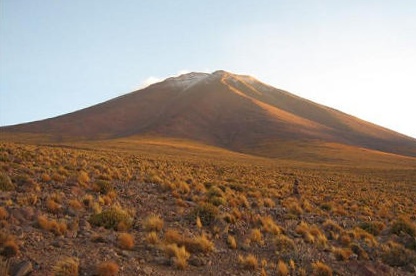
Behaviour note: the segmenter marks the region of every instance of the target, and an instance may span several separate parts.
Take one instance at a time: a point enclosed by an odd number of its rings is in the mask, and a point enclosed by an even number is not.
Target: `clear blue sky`
[[[186,71],[214,71],[218,69],[252,75],[262,81],[304,97],[411,136],[416,137],[416,110],[414,97],[416,90],[416,1],[410,0],[341,0],[337,1],[303,0],[251,0],[206,0],[147,1],[125,0],[73,0],[67,1],[45,0],[0,0],[0,126],[48,118],[80,109],[132,91],[153,80],[161,79]]]

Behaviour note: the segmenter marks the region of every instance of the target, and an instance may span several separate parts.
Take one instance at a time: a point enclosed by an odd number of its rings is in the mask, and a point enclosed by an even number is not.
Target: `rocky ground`
[[[327,195],[328,206],[314,198],[301,184],[300,195],[291,195],[292,175],[279,173],[280,181],[261,190],[258,185],[243,185],[234,178],[243,168],[207,163],[206,167],[198,164],[151,160],[140,156],[124,155],[116,156],[112,153],[58,148],[5,144],[1,146],[0,213],[0,249],[3,257],[0,267],[1,275],[127,275],[387,275],[415,275],[416,271],[414,214],[404,218],[407,211],[413,208],[412,198],[401,207],[404,222],[399,230],[395,232],[396,218],[389,214],[383,219],[370,210],[368,214],[362,211],[360,217],[348,209],[334,208],[335,196]],[[102,216],[108,210],[113,210],[110,216]],[[252,174],[258,170],[254,165]],[[241,182],[251,181],[244,178]]]

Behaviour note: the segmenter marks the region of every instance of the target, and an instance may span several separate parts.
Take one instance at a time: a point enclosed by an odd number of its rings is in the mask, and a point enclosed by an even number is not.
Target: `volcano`
[[[401,155],[416,157],[416,139],[401,134],[365,121],[334,109],[297,96],[288,92],[275,88],[249,76],[233,74],[225,71],[218,71],[211,73],[191,73],[169,78],[161,82],[91,107],[68,114],[45,120],[1,128],[1,133],[26,133],[43,135],[51,141],[59,142],[72,141],[90,141],[134,137],[160,137],[181,139],[194,141],[239,152],[262,155],[273,155],[269,149],[287,146],[288,142],[300,144],[317,143],[331,143]]]

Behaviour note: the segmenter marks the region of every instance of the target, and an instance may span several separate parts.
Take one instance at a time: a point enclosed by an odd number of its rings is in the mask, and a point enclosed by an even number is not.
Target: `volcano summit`
[[[233,74],[225,71],[216,71],[211,74],[205,73],[191,73],[173,77],[139,90],[76,112],[45,120],[1,128],[3,133],[18,133],[45,134],[51,142],[97,140],[144,136],[185,139],[244,153],[273,156],[273,149],[289,143],[331,143],[409,156],[416,156],[416,140],[333,109],[302,98],[288,92],[272,87],[249,76]]]

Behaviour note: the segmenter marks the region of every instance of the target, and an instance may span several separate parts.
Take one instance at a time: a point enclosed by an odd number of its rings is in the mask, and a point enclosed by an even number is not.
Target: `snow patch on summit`
[[[183,74],[177,77],[172,77],[165,80],[168,82],[173,86],[178,87],[184,89],[186,89],[194,85],[204,79],[208,77],[210,74],[206,73],[201,73],[191,72],[193,73]]]

